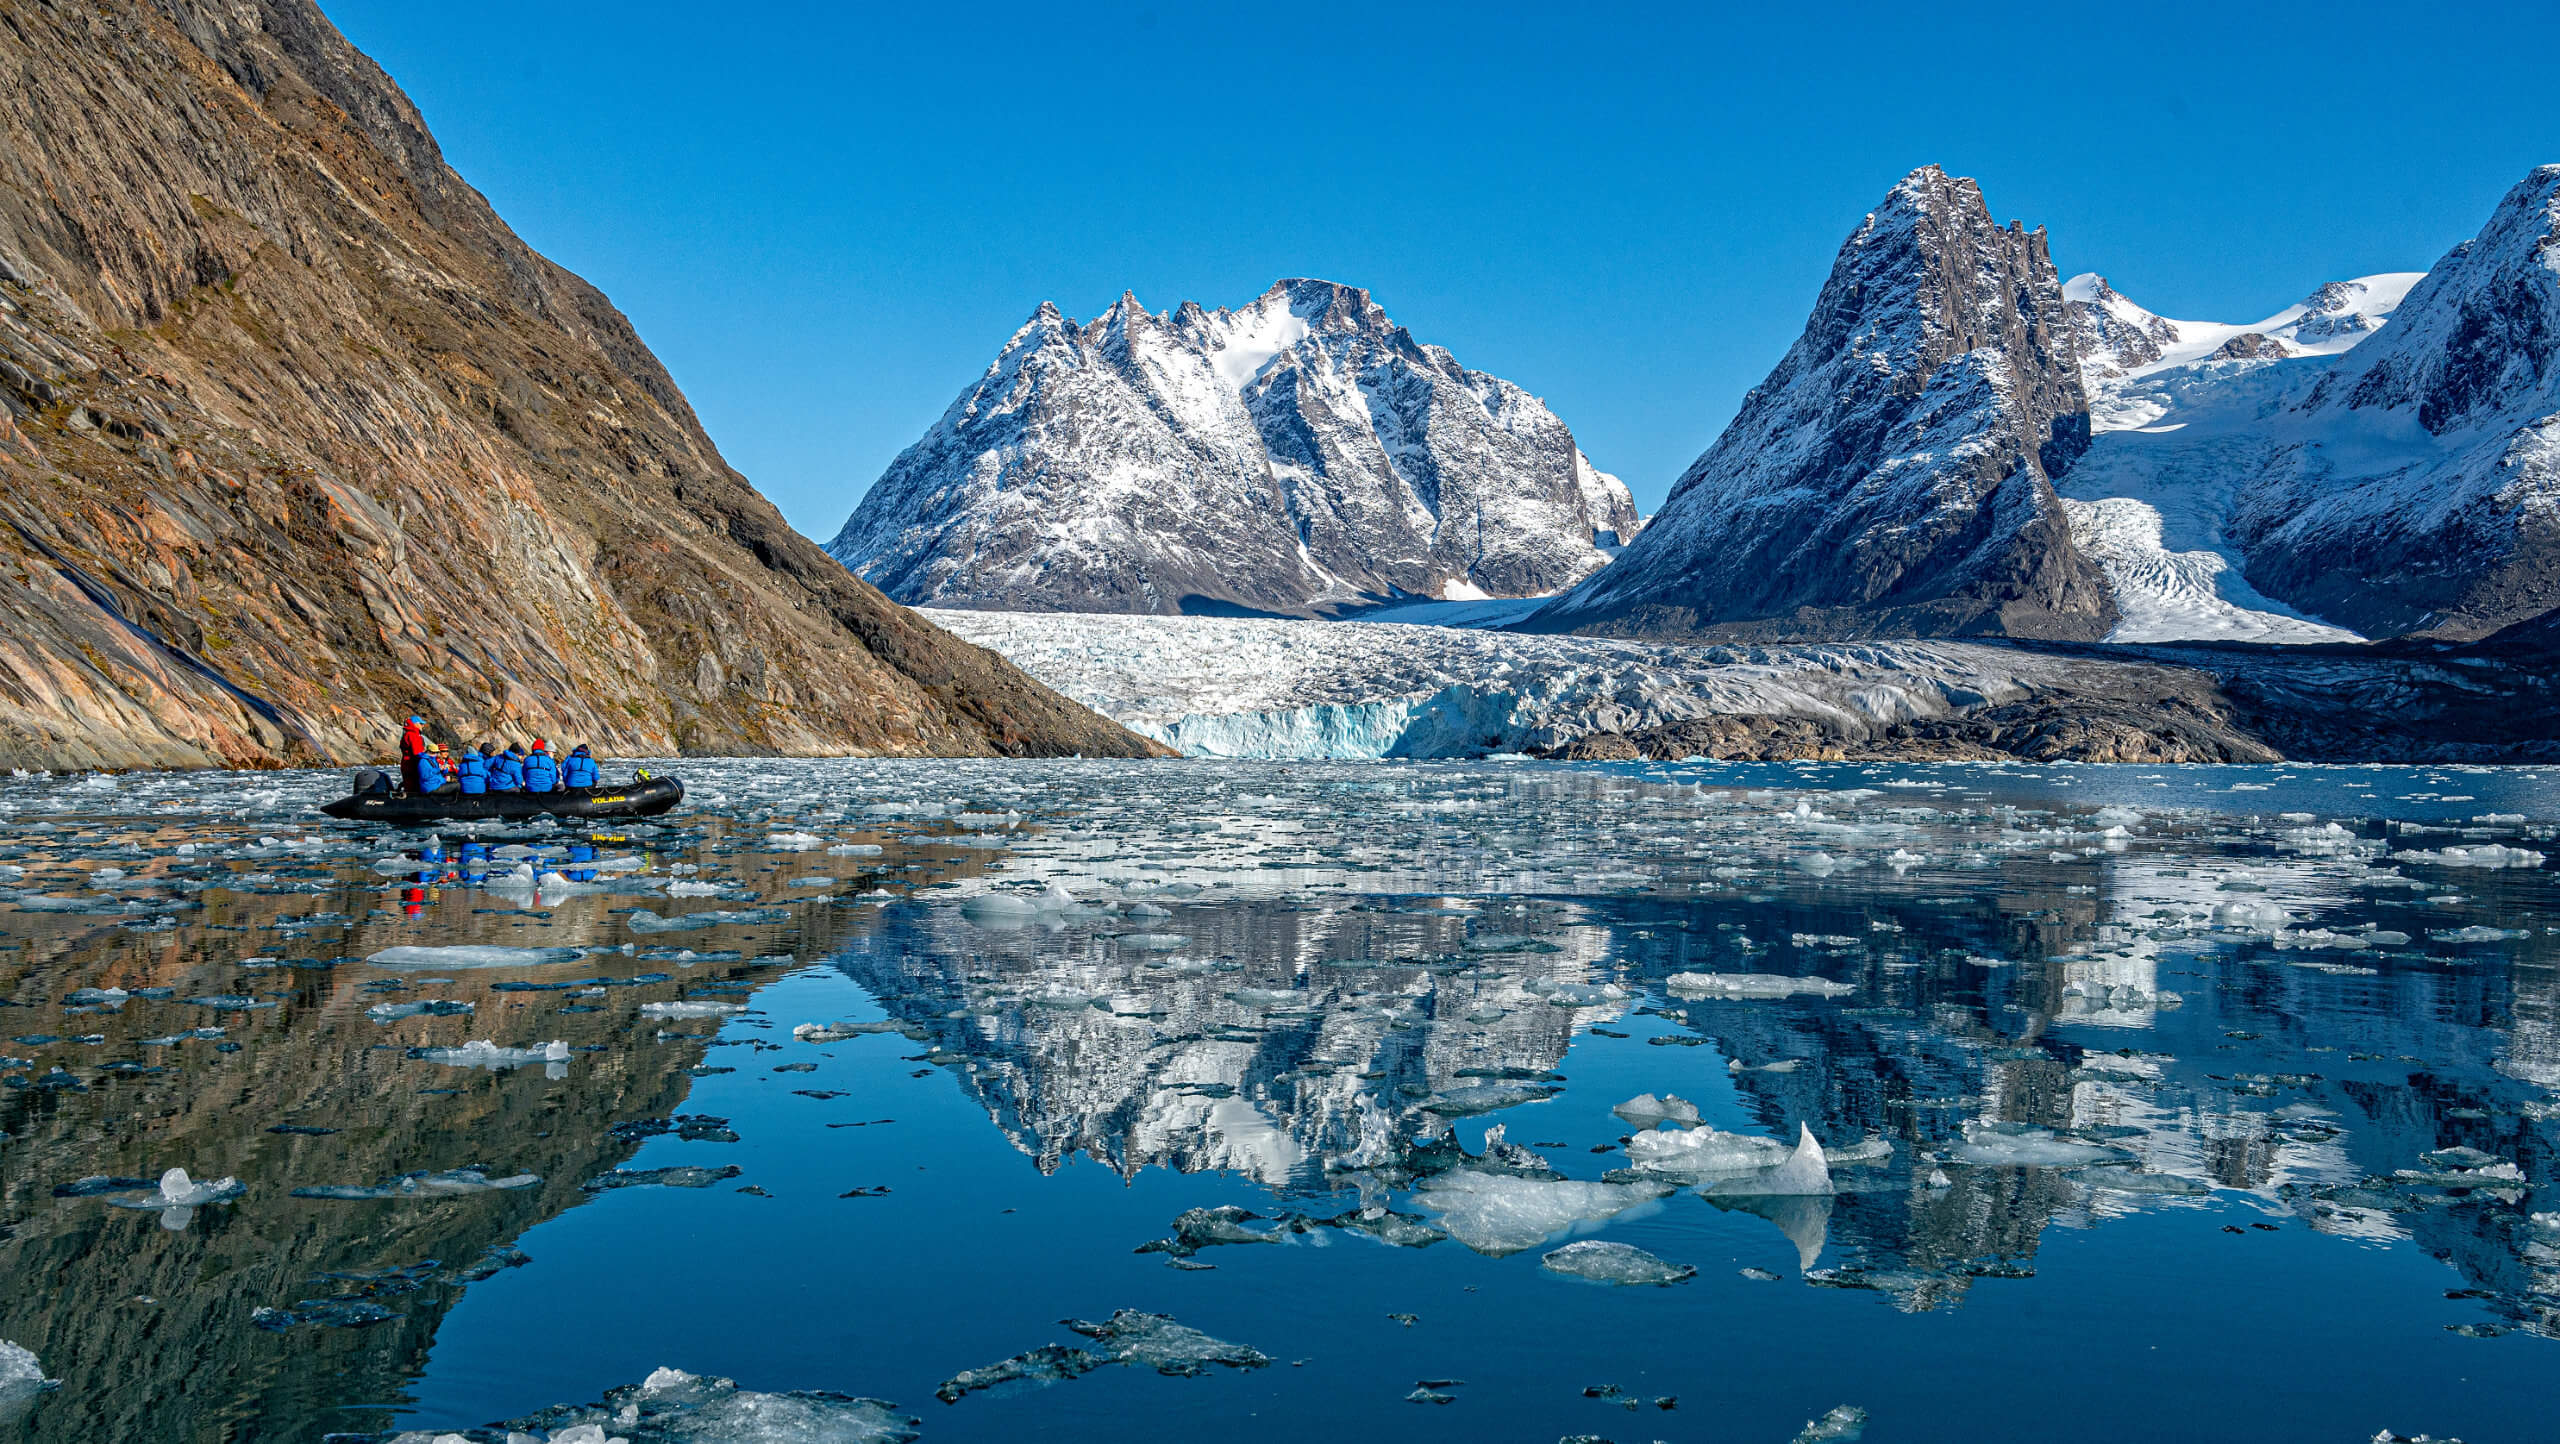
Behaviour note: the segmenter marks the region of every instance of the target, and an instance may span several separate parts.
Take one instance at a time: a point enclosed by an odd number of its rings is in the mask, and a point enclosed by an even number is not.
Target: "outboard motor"
[[[357,767],[352,776],[351,796],[361,796],[375,794],[389,791],[388,780],[382,772],[374,767]]]

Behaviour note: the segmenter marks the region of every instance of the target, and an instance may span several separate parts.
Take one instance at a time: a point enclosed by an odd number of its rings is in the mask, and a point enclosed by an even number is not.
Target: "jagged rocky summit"
[[[1999,635],[2095,640],[2114,626],[2116,612],[2101,571],[2077,550],[2052,483],[2086,448],[2090,434],[2075,325],[2041,231],[1995,223],[1976,184],[1929,165],[1907,175],[1844,243],[1801,338],[1746,401],[1718,441],[1676,482],[1662,511],[1616,562],[1541,612],[1531,626],[1664,636],[1811,637]]]
[[[2075,278],[2066,289],[2079,323],[2098,438],[2061,487],[2080,543],[2106,568],[2126,615],[2114,641],[2215,637],[2302,641],[2415,634],[2455,640],[2477,639],[2560,607],[2560,193],[2560,166],[2541,166],[2508,192],[2476,239],[2456,247],[2428,273],[2393,273],[2328,284],[2277,316],[2247,327],[2162,319],[2132,304],[2096,275]]]
[[[1321,616],[1397,598],[1523,597],[1558,591],[1592,573],[1641,526],[1626,486],[1591,465],[1562,421],[1517,385],[1461,366],[1446,349],[1418,343],[1362,290],[1319,280],[1283,280],[1243,309],[1147,311],[1128,293],[1097,320],[1079,325],[1045,302],[928,434],[900,455],[863,499],[828,550],[891,596],[908,603],[1021,610],[1169,613],[1197,610]]]
[[[103,0],[95,5],[10,5],[0,23],[0,766],[311,764],[380,754],[386,718],[421,710],[446,734],[540,730],[616,752],[1133,753],[1148,745],[892,604],[801,537],[722,459],[665,371],[602,294],[528,248],[450,168],[411,102],[306,0]]]

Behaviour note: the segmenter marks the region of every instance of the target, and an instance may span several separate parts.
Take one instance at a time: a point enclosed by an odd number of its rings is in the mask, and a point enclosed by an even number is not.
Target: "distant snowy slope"
[[[1380,623],[926,610],[920,614],[967,640],[991,648],[1048,684],[1130,728],[1197,755],[1288,758],[1449,757],[1547,747],[1593,732],[1632,732],[1678,720],[1720,715],[1828,718],[1860,731],[2014,699],[2070,675],[2074,663],[2003,648],[1947,643],[1848,643],[1796,646],[1691,646]]]
[[[1308,615],[1402,596],[1462,600],[1554,593],[1598,569],[1641,525],[1626,486],[1589,463],[1564,423],[1517,385],[1459,365],[1446,349],[1417,343],[1361,290],[1316,280],[1288,280],[1238,311],[1184,305],[1155,315],[1127,294],[1099,319],[1081,326],[1045,303],[928,434],[900,455],[864,498],[828,550],[895,598],[910,602],[1025,609],[1169,613],[1202,608]]]
[[[2161,320],[2090,275],[2070,283],[2098,436],[2060,489],[2127,614],[2116,640],[2211,636],[2314,641],[2334,634],[2300,625],[2307,618],[2376,637],[2418,631],[2459,638],[2475,637],[2560,606],[2560,166],[2544,166],[2510,190],[2477,239],[2454,249],[2429,273],[2392,273],[2325,285],[2299,304],[2250,327]]]

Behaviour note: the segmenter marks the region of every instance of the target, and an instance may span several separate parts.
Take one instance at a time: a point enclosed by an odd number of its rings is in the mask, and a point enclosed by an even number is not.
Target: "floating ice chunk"
[[[893,1402],[823,1391],[758,1392],[741,1389],[734,1381],[661,1367],[640,1384],[614,1389],[596,1404],[558,1406],[465,1435],[414,1431],[391,1436],[391,1444],[469,1444],[473,1438],[504,1439],[509,1444],[678,1444],[914,1444],[922,1421],[901,1413]]]
[[[739,1176],[743,1170],[735,1165],[712,1167],[679,1165],[648,1169],[615,1169],[591,1178],[581,1185],[585,1192],[596,1193],[632,1187],[657,1186],[699,1189]]]
[[[818,836],[807,832],[774,832],[767,837],[769,845],[779,850],[805,851],[817,847],[824,840]]]
[[[1417,1203],[1433,1212],[1449,1235],[1477,1253],[1498,1257],[1526,1251],[1567,1230],[1606,1219],[1673,1192],[1671,1185],[1644,1181],[1616,1183],[1530,1178],[1460,1169],[1431,1178],[1416,1196]]]
[[[472,1041],[458,1047],[423,1047],[408,1049],[407,1057],[452,1066],[481,1068],[492,1071],[503,1071],[531,1064],[564,1064],[570,1060],[570,1048],[563,1039],[525,1048],[501,1047],[486,1039]]]
[[[119,1009],[132,996],[127,990],[120,987],[104,988],[84,987],[64,996],[61,1001],[65,1006]]]
[[[2430,930],[2428,935],[2431,940],[2457,943],[2513,940],[2532,936],[2527,929],[2503,929],[2479,925],[2471,925],[2457,930]]]
[[[1169,951],[1181,948],[1191,942],[1187,935],[1167,933],[1142,932],[1118,935],[1116,942],[1123,947],[1146,951]]]
[[[2545,854],[2531,850],[2489,844],[2471,847],[2449,847],[2438,850],[2411,850],[2392,852],[2389,857],[2395,862],[2425,864],[2441,866],[2492,869],[2541,867],[2546,860]]]
[[[1433,1095],[1423,1105],[1430,1111],[1447,1118],[1467,1117],[1551,1098],[1562,1090],[1557,1085],[1524,1081],[1493,1081],[1452,1088]]]
[[[366,1008],[366,1017],[378,1024],[386,1024],[415,1016],[463,1016],[473,1014],[477,1004],[467,1000],[430,999],[399,1003],[379,1003]]]
[[[1197,1377],[1213,1365],[1250,1371],[1271,1364],[1269,1357],[1250,1347],[1221,1341],[1178,1322],[1170,1316],[1123,1309],[1101,1323],[1065,1320],[1067,1327],[1095,1342],[1092,1348],[1050,1345],[954,1376],[937,1390],[937,1396],[949,1404],[969,1393],[1020,1381],[1051,1382],[1072,1379],[1113,1363],[1147,1367],[1168,1376]]]
[[[1842,1405],[1832,1409],[1819,1419],[1809,1421],[1794,1439],[1791,1444],[1836,1444],[1861,1438],[1868,1415],[1866,1410],[1858,1406]]]
[[[716,895],[726,890],[721,884],[690,880],[679,880],[668,883],[663,890],[668,896],[707,896]]]
[[[876,856],[881,854],[883,850],[878,844],[839,844],[826,848],[828,855],[849,856]]]
[[[1792,977],[1772,974],[1683,972],[1670,975],[1666,984],[1671,991],[1684,996],[1745,999],[1775,999],[1800,996],[1831,998],[1856,993],[1856,985],[1815,977]]]
[[[250,1011],[276,1008],[277,1004],[271,1001],[263,1002],[246,995],[226,995],[199,996],[183,1000],[192,1005],[205,1007],[218,1011]]]
[[[214,1203],[226,1203],[241,1197],[246,1188],[235,1178],[227,1177],[208,1183],[194,1182],[185,1168],[171,1168],[162,1174],[155,1191],[130,1193],[105,1199],[111,1206],[159,1213],[162,1228],[178,1232],[189,1225],[197,1208]]]
[[[13,1342],[0,1339],[0,1425],[14,1424],[26,1414],[41,1394],[56,1387],[59,1382],[44,1378],[37,1356],[31,1351]]]
[[[1790,1150],[1776,1140],[1703,1128],[1646,1132],[1635,1135],[1624,1147],[1630,1166],[1645,1172],[1693,1179],[1729,1176],[1774,1169],[1788,1160]]]
[[[1542,1256],[1542,1266],[1554,1272],[1605,1284],[1625,1286],[1665,1286],[1695,1277],[1695,1267],[1670,1263],[1645,1250],[1621,1242],[1581,1239]]]
[[[356,1201],[448,1198],[493,1191],[527,1188],[540,1182],[539,1176],[527,1173],[494,1178],[479,1168],[460,1168],[451,1170],[407,1173],[380,1185],[322,1185],[298,1187],[291,1191],[293,1197]]]
[[[890,1022],[849,1023],[841,1022],[826,1025],[803,1023],[793,1027],[792,1035],[796,1040],[816,1044],[826,1044],[844,1041],[857,1036],[897,1031],[897,1025]]]
[[[1612,1111],[1619,1118],[1638,1129],[1650,1129],[1665,1121],[1687,1126],[1699,1123],[1700,1115],[1697,1106],[1675,1095],[1666,1094],[1658,1098],[1649,1092],[1615,1106]]]
[[[651,1002],[640,1005],[638,1012],[646,1016],[665,1018],[701,1018],[726,1016],[746,1011],[748,1005],[698,999]]]
[[[410,945],[385,948],[369,956],[366,961],[377,966],[398,969],[477,969],[542,967],[577,961],[584,955],[582,949],[562,947],[537,948],[472,945],[427,946]]]
[[[1965,1142],[1949,1150],[1948,1156],[1955,1161],[1984,1166],[2075,1167],[2128,1162],[2133,1156],[2117,1148],[2062,1138],[2045,1129],[2016,1125],[1967,1123]]]

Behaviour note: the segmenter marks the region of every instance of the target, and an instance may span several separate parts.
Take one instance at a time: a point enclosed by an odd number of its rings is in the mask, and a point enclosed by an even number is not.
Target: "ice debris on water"
[[[487,969],[549,966],[576,961],[585,955],[580,948],[533,948],[475,945],[432,946],[404,945],[378,950],[365,960],[377,966],[398,969]]]
[[[470,1167],[447,1170],[406,1173],[379,1185],[315,1185],[293,1188],[293,1197],[355,1201],[446,1198],[530,1187],[540,1182],[539,1176],[529,1173],[492,1177],[485,1168]]]
[[[644,1169],[614,1169],[588,1180],[581,1186],[585,1192],[596,1193],[631,1187],[658,1186],[699,1189],[740,1176],[742,1169],[733,1164],[714,1168],[687,1165]]]
[[[1599,1222],[1674,1192],[1670,1185],[1649,1180],[1620,1183],[1529,1177],[1486,1172],[1472,1167],[1454,1170],[1429,1179],[1416,1197],[1417,1204],[1431,1211],[1447,1234],[1475,1252],[1497,1258],[1526,1251],[1569,1229]]]
[[[0,1425],[13,1424],[24,1416],[42,1394],[58,1387],[58,1381],[45,1379],[36,1354],[12,1341],[0,1339]]]
[[[1623,1286],[1663,1286],[1688,1280],[1697,1273],[1693,1266],[1670,1263],[1643,1249],[1622,1242],[1580,1239],[1542,1256],[1542,1266],[1553,1272],[1600,1283]]]
[[[651,1002],[640,1005],[638,1012],[645,1016],[674,1019],[722,1017],[746,1011],[748,1005],[698,999]]]
[[[1799,996],[1834,998],[1856,993],[1856,985],[1815,977],[1792,977],[1772,974],[1744,973],[1682,972],[1670,975],[1665,984],[1676,995],[1706,998],[1743,999],[1780,999]]]
[[[1808,1421],[1795,1437],[1791,1444],[1832,1444],[1861,1438],[1869,1415],[1864,1408],[1848,1405],[1835,1406],[1817,1420]]]
[[[1967,1123],[1965,1142],[1947,1151],[1952,1161],[1985,1166],[2075,1167],[2130,1162],[2134,1155],[2113,1147],[2061,1137],[2049,1129],[2007,1123]]]
[[[841,1022],[825,1025],[810,1023],[797,1024],[791,1032],[795,1040],[816,1044],[825,1044],[845,1041],[857,1036],[898,1031],[896,1023],[884,1022],[854,1023]]]
[[[1093,1341],[1092,1347],[1049,1345],[953,1376],[937,1389],[937,1397],[952,1404],[967,1394],[1015,1382],[1052,1382],[1072,1379],[1108,1365],[1121,1364],[1153,1368],[1160,1374],[1196,1378],[1213,1365],[1242,1370],[1265,1368],[1272,1359],[1251,1347],[1225,1342],[1177,1322],[1172,1316],[1122,1309],[1103,1322],[1061,1320],[1065,1327]]]
[[[386,1024],[406,1018],[421,1016],[468,1016],[476,1010],[476,1004],[467,1000],[436,1000],[374,1004],[366,1009],[366,1017],[378,1024]]]
[[[609,1391],[598,1404],[556,1406],[525,1417],[465,1433],[410,1431],[388,1436],[384,1444],[643,1444],[915,1444],[922,1424],[889,1401],[813,1389],[770,1393],[741,1389],[733,1379],[697,1375],[662,1366],[639,1384]]]
[[[504,1071],[532,1064],[566,1064],[572,1054],[566,1040],[556,1040],[526,1048],[503,1047],[483,1038],[455,1047],[412,1047],[405,1052],[409,1058],[452,1066]]]
[[[226,1177],[207,1183],[197,1183],[182,1166],[165,1170],[154,1191],[107,1195],[106,1201],[114,1207],[159,1212],[162,1227],[175,1232],[187,1228],[199,1206],[233,1201],[245,1194],[245,1187],[236,1178]]]
[[[1686,1125],[1699,1123],[1700,1114],[1696,1105],[1671,1093],[1660,1097],[1647,1093],[1617,1105],[1611,1111],[1623,1121],[1640,1129],[1650,1129],[1665,1121]]]
[[[1626,1156],[1635,1171],[1704,1184],[1710,1193],[1746,1197],[1823,1196],[1834,1192],[1826,1156],[1807,1125],[1800,1124],[1799,1140],[1791,1147],[1776,1140],[1719,1131],[1711,1127],[1638,1133],[1626,1143]]]

